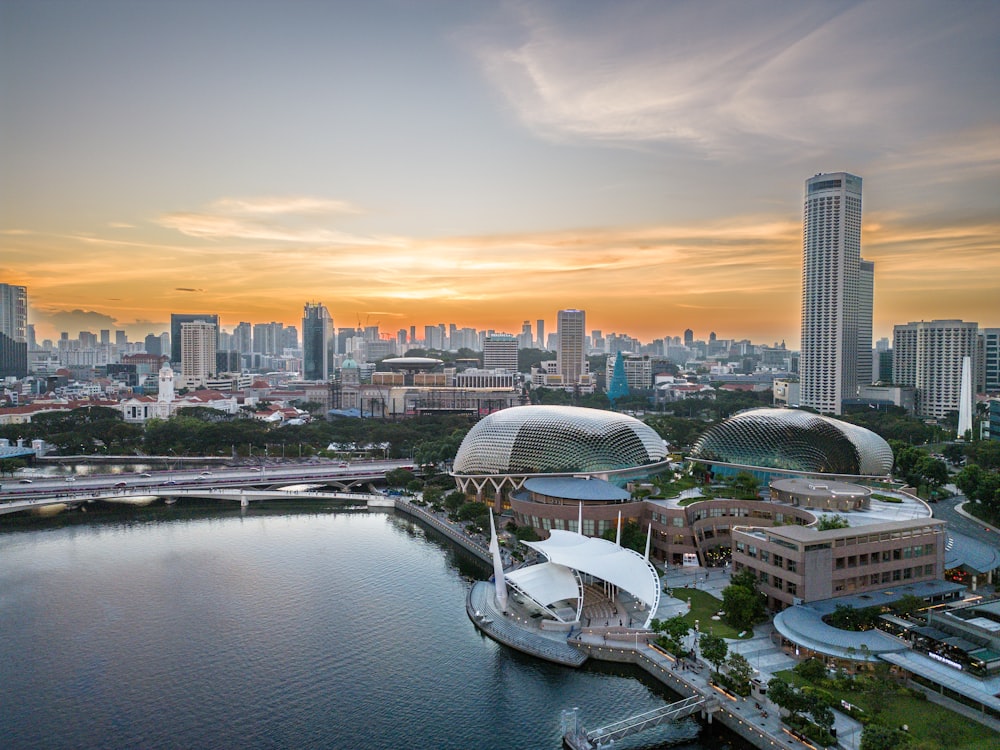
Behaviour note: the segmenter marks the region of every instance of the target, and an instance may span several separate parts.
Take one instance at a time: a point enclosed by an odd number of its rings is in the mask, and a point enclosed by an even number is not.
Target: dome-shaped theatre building
[[[791,409],[759,408],[738,413],[706,431],[695,443],[689,458],[709,465],[719,473],[751,471],[767,479],[771,476],[823,476],[831,478],[857,479],[889,476],[893,463],[893,451],[884,439],[863,427],[809,412]]]
[[[554,529],[578,531],[581,504],[584,535],[600,535],[616,525],[619,511],[623,520],[640,520],[643,508],[642,501],[632,501],[628,492],[620,488],[629,480],[646,477],[667,468],[666,444],[652,428],[633,417],[603,410],[565,406],[524,406],[505,409],[485,417],[469,431],[458,450],[452,473],[460,490],[499,509],[511,508],[518,524],[532,525],[542,533]]]

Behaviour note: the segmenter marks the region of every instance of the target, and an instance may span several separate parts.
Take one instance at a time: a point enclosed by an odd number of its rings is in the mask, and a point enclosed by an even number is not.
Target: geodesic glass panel
[[[890,473],[893,461],[892,449],[880,436],[862,427],[823,416],[797,410],[762,408],[739,413],[710,429],[696,441],[690,457],[737,464],[798,471],[839,474],[884,476]]]
[[[454,464],[455,474],[508,474],[589,472],[622,469],[662,461],[667,455],[662,439],[652,428],[629,416],[595,409],[561,406],[525,406],[506,409],[487,416],[470,430],[459,449]]]

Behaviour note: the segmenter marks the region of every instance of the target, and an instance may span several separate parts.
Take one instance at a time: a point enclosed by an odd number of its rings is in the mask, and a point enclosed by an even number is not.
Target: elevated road
[[[171,470],[136,473],[106,474],[68,478],[38,475],[5,481],[0,487],[0,514],[60,504],[76,505],[95,500],[108,500],[126,502],[132,497],[153,496],[241,497],[240,490],[244,490],[243,498],[264,499],[246,491],[256,490],[261,491],[282,486],[303,484],[329,486],[342,493],[375,481],[382,481],[389,470],[412,466],[410,461],[381,461],[341,463],[262,464],[257,466],[214,468],[210,470]],[[273,497],[287,497],[288,493],[279,492]],[[324,493],[310,493],[317,496]]]

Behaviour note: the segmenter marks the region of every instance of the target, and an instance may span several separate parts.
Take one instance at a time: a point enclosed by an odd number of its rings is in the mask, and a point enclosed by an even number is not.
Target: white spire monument
[[[964,356],[962,364],[960,391],[959,416],[957,434],[957,439],[964,440],[967,433],[973,429],[972,413],[973,403],[971,361],[970,356]]]
[[[507,589],[504,575],[503,564],[500,553],[499,544],[494,521],[492,509],[489,512],[491,535],[489,549],[492,555],[494,571],[496,598],[502,612],[507,613],[508,607],[508,600]]]

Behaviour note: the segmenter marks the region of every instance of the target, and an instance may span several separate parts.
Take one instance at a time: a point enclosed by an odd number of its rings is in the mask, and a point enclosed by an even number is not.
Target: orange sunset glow
[[[818,171],[848,170],[864,178],[863,257],[875,261],[875,337],[910,319],[955,318],[1000,325],[1000,126],[995,31],[998,6],[918,4],[899,30],[895,3],[763,5],[611,4],[375,4],[368,9],[338,4],[262,4],[231,20],[224,4],[43,3],[0,3],[0,80],[6,104],[0,113],[0,278],[29,288],[30,315],[39,339],[107,327],[125,329],[132,339],[166,330],[171,312],[217,312],[227,330],[240,321],[297,323],[306,300],[324,301],[338,327],[377,322],[384,332],[442,322],[514,332],[523,320],[553,320],[560,307],[586,308],[588,327],[650,340],[683,332],[799,345],[803,182]]]

